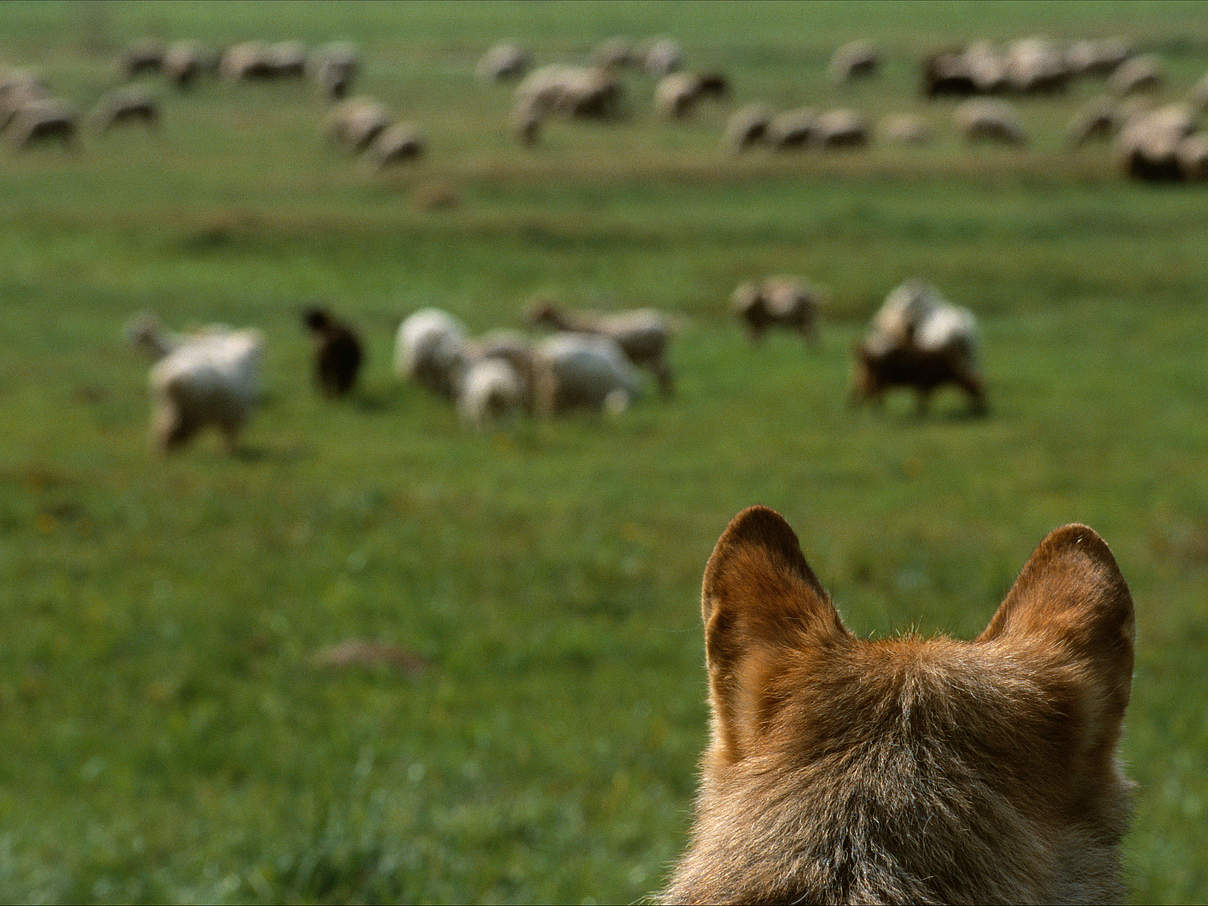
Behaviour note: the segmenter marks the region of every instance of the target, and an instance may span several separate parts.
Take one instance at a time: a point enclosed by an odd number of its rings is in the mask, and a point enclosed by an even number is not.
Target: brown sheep
[[[931,393],[941,386],[953,384],[965,391],[975,412],[984,412],[986,408],[984,387],[979,377],[967,369],[964,359],[945,350],[925,350],[911,344],[881,347],[864,342],[855,346],[856,369],[852,398],[853,405],[865,401],[881,404],[885,391],[893,387],[909,387],[916,391],[919,414],[927,412]]]

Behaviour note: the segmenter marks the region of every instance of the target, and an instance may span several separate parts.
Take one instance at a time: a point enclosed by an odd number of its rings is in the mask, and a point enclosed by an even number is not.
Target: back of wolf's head
[[[1069,525],[1050,533],[1034,552],[984,632],[972,642],[911,637],[867,642],[849,635],[785,521],[771,510],[757,506],[738,514],[721,537],[705,570],[702,600],[712,720],[692,838],[663,897],[670,902],[1101,902],[1121,899],[1118,848],[1128,823],[1130,786],[1117,763],[1116,750],[1131,689],[1134,623],[1131,594],[1105,542],[1087,526]]]

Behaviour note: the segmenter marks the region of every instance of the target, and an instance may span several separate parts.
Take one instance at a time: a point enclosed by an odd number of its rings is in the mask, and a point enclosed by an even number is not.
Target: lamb
[[[733,293],[732,302],[733,310],[743,323],[752,342],[759,343],[769,328],[774,326],[796,331],[811,342],[817,342],[817,322],[818,310],[825,300],[820,290],[797,278],[789,277],[769,277],[759,281],[740,284]]]
[[[457,394],[457,409],[464,423],[480,430],[508,415],[521,411],[526,405],[526,387],[517,369],[506,359],[489,357],[470,362],[462,376]]]
[[[920,281],[907,281],[892,291],[874,318],[869,333],[855,348],[856,366],[851,399],[854,404],[864,401],[882,402],[884,391],[895,386],[911,387],[916,390],[919,413],[925,413],[932,392],[939,386],[954,384],[966,392],[975,411],[985,411],[985,394],[977,363],[978,341],[976,321],[971,312],[947,302],[934,288]]]
[[[608,337],[615,341],[632,364],[647,369],[653,373],[664,396],[673,394],[673,377],[666,358],[671,332],[666,320],[662,314],[652,309],[642,309],[599,315],[580,312],[565,312],[549,300],[539,300],[529,312],[529,322],[541,324],[566,332]]]
[[[1027,137],[1013,105],[1005,101],[996,99],[973,99],[960,103],[953,112],[954,124],[969,143],[985,141],[1011,145],[1026,145]]]
[[[682,51],[678,42],[670,38],[662,38],[653,41],[646,47],[642,56],[642,64],[648,74],[657,77],[665,76],[679,69],[682,64]]]
[[[232,453],[259,394],[259,372],[264,346],[263,336],[255,329],[231,330],[215,327],[193,335],[166,334],[159,330],[155,319],[141,315],[128,330],[135,341],[160,357],[149,372],[149,386],[152,403],[152,439],[162,453],[168,453],[180,448],[204,428],[214,426],[222,432],[228,450]]]
[[[531,57],[525,50],[515,43],[505,42],[492,46],[477,63],[476,70],[478,77],[484,80],[503,81],[522,77],[531,66]]]
[[[767,125],[765,139],[775,150],[784,150],[804,147],[810,144],[816,137],[816,113],[812,108],[802,107],[783,111],[772,117]]]
[[[575,333],[559,333],[539,342],[534,352],[534,400],[537,413],[547,417],[578,408],[586,408],[616,412],[624,410],[639,394],[639,382],[635,371],[618,344],[609,337]]]
[[[93,111],[92,116],[101,134],[106,134],[114,126],[141,121],[149,129],[159,125],[159,106],[155,98],[149,92],[137,87],[129,87],[111,92],[100,99]]]
[[[311,332],[315,342],[315,381],[322,393],[329,398],[344,396],[354,389],[364,358],[363,345],[356,333],[350,326],[336,319],[322,307],[310,307],[304,314],[303,321],[307,329]]]
[[[466,333],[461,323],[444,311],[433,308],[426,308],[413,313],[401,322],[396,334],[394,368],[398,376],[414,380],[422,386],[450,399],[456,396],[459,380],[467,362]]]
[[[202,72],[202,49],[196,41],[182,40],[171,43],[164,53],[162,66],[163,72],[173,84],[182,89],[190,87]]]
[[[843,45],[835,50],[829,62],[828,69],[831,79],[837,83],[845,83],[855,79],[875,75],[879,68],[881,60],[879,52],[874,44],[867,40],[856,40]]]

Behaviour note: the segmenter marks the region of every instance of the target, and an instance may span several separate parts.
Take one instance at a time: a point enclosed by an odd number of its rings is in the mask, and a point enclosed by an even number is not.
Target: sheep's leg
[[[979,380],[969,375],[960,375],[957,379],[958,384],[970,398],[971,409],[977,413],[984,413],[987,409],[984,390]]]
[[[665,397],[669,397],[673,395],[674,389],[674,382],[670,369],[664,361],[659,360],[651,364],[652,371],[657,379],[661,394]]]

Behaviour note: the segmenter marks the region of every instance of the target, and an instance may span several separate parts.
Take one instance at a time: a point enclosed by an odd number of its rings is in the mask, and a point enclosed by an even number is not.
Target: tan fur
[[[1118,847],[1128,822],[1130,789],[1115,756],[1131,685],[1134,621],[1131,595],[1106,544],[1087,526],[1069,525],[1050,533],[1035,551],[984,632],[971,643],[948,638],[865,641],[849,635],[785,521],[771,510],[757,506],[738,514],[721,537],[705,570],[702,598],[713,735],[702,762],[702,779],[692,840],[662,898],[667,902],[933,903],[950,902],[1119,902]]]

